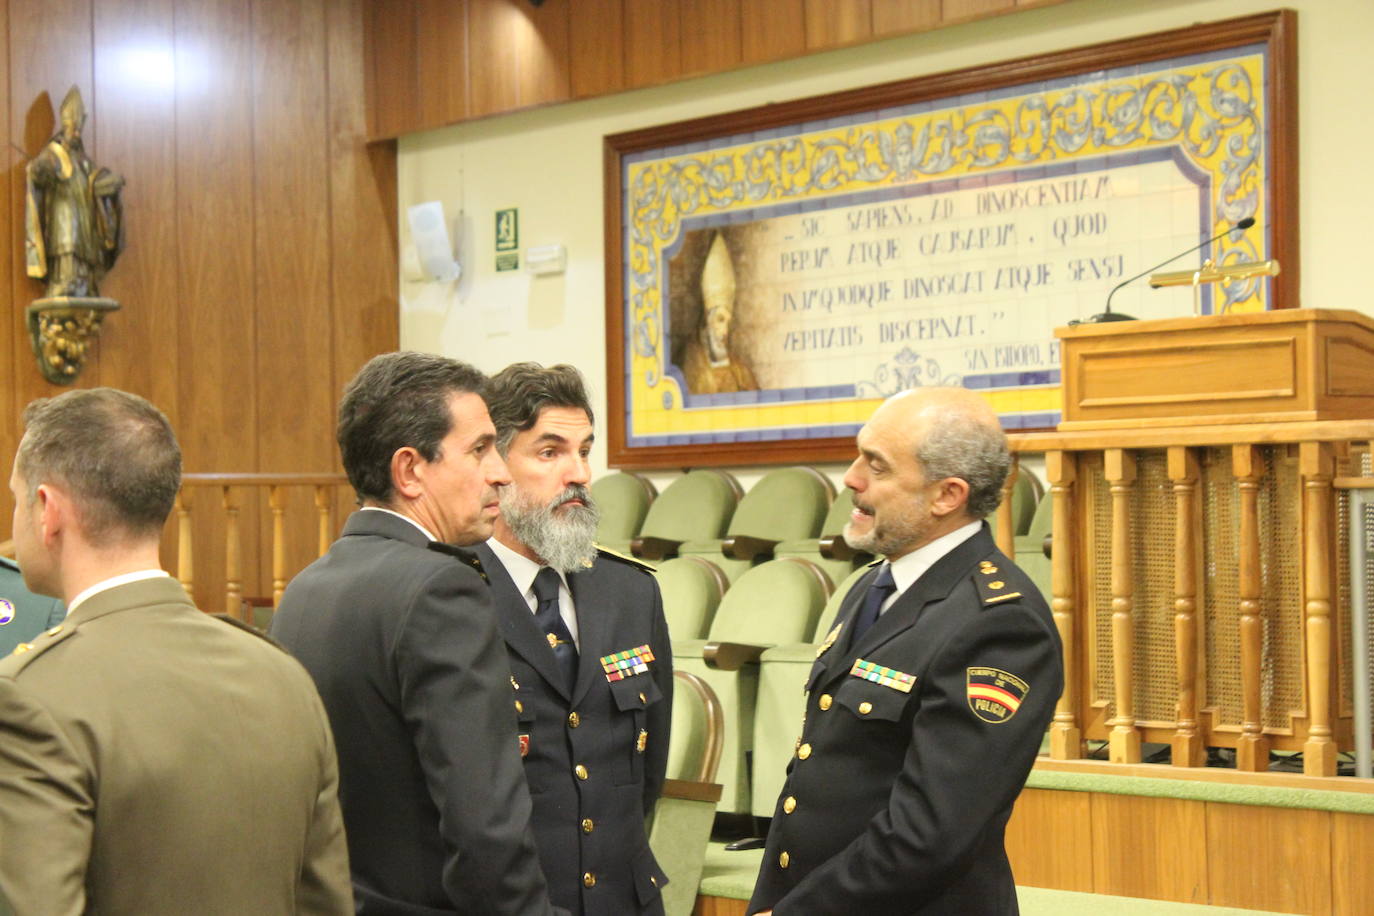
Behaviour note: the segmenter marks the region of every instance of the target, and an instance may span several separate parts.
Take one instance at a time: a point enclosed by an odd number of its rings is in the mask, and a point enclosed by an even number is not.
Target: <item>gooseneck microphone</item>
[[[1085,323],[1095,323],[1128,320],[1136,320],[1131,316],[1111,311],[1111,297],[1121,288],[1185,256],[1205,247],[1235,231],[1250,229],[1256,222],[1253,217],[1246,217],[1238,222],[1232,227],[1195,246],[1180,253],[1120,283],[1109,292],[1104,311],[1085,320]]]

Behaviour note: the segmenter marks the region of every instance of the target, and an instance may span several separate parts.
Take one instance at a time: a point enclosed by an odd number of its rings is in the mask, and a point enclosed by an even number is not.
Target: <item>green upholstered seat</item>
[[[670,638],[674,642],[685,639],[704,639],[721,600],[729,585],[724,573],[709,560],[695,556],[669,559],[659,564],[655,574],[659,584]]]
[[[725,812],[742,813],[750,810],[749,774],[746,761],[753,742],[755,701],[759,675],[758,656],[774,645],[800,642],[810,638],[829,595],[829,581],[817,567],[803,560],[790,558],[766,562],[745,572],[725,594],[712,621],[707,640],[674,640],[674,668],[700,675],[717,693],[726,719],[719,781],[724,786],[720,809]]]
[[[716,469],[701,469],[691,471],[673,481],[651,504],[632,546],[634,555],[651,560],[658,560],[677,555],[680,544],[695,540],[719,539],[723,536],[742,494],[742,488],[732,475]]]
[[[1035,583],[1047,599],[1051,594],[1051,562],[1044,552],[1045,538],[1052,532],[1053,511],[1051,494],[1045,493],[1040,499],[1027,531],[1016,536],[1015,562]]]
[[[862,567],[852,572],[833,593],[818,618],[817,625],[804,641],[776,646],[765,651],[761,657],[754,727],[751,811],[757,817],[771,817],[785,778],[785,771],[800,733],[806,700],[804,686],[817,655],[818,648],[832,628],[845,596],[867,569]]]
[[[1028,531],[1039,501],[1043,493],[1043,489],[1036,475],[1024,468],[1020,468],[1012,492],[1012,514],[1014,535],[1023,535]]]
[[[629,544],[638,534],[657,492],[651,481],[641,475],[624,472],[615,472],[600,478],[591,484],[591,495],[601,512],[596,536],[598,543],[619,551],[628,552]]]
[[[811,467],[789,467],[771,471],[751,487],[741,500],[730,521],[723,538],[695,539],[680,545],[680,555],[695,555],[709,558],[723,569],[732,582],[750,567],[772,558],[779,543],[817,537],[834,496],[834,487],[828,477]]]
[[[842,488],[833,501],[822,523],[818,536],[784,541],[778,544],[773,555],[779,558],[793,556],[807,559],[815,563],[826,573],[833,583],[843,582],[857,566],[863,565],[867,558],[864,554],[855,555],[843,545],[842,532],[849,519],[853,507],[852,492],[847,488]],[[827,556],[821,552],[821,542],[829,538],[838,538],[843,547],[836,556]]]
[[[723,718],[716,695],[702,679],[685,671],[675,671],[675,688],[666,783],[649,821],[649,841],[656,858],[669,877],[669,883],[662,893],[667,916],[690,916],[694,907],[721,786],[714,781],[719,759]]]

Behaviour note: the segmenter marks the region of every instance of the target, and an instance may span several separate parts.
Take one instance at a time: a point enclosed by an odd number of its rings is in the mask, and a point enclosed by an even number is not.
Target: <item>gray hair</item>
[[[927,425],[915,456],[927,482],[953,477],[967,481],[969,488],[966,510],[971,517],[981,519],[995,511],[1002,499],[1002,488],[1010,469],[1011,459],[1006,437],[1000,427],[978,422],[965,411],[947,408],[936,408],[927,413]]]
[[[67,490],[75,501],[81,530],[88,540],[157,537],[174,503],[181,482],[181,451],[167,417],[145,398],[109,387],[70,391],[56,397],[38,399],[27,405],[23,418],[26,429],[16,456],[16,470],[27,486],[27,498],[31,505],[41,484],[51,481]]]
[[[480,371],[462,362],[438,355],[401,351],[375,356],[348,383],[340,404],[337,434],[342,462],[360,503],[369,500],[388,503],[394,494],[390,463],[395,452],[404,447],[414,448],[427,463],[439,460],[442,441],[452,429],[452,413],[449,402],[453,394],[483,394],[486,380]]]
[[[496,432],[498,450],[504,458],[516,433],[534,428],[543,409],[550,407],[581,409],[586,413],[589,422],[595,421],[582,374],[572,365],[560,364],[545,368],[534,362],[518,362],[510,365],[492,377],[487,390],[488,407]]]

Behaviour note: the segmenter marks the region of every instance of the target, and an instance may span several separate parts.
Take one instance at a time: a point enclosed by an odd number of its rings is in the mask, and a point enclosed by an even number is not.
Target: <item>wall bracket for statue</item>
[[[78,377],[107,313],[121,308],[118,302],[100,294],[98,285],[123,249],[122,190],[125,179],[109,169],[96,166],[85,153],[81,137],[86,115],[79,89],[71,87],[60,107],[61,129],[26,166],[25,264],[28,276],[48,281],[44,294],[26,309],[27,324],[39,370],[50,383],[68,385]]]

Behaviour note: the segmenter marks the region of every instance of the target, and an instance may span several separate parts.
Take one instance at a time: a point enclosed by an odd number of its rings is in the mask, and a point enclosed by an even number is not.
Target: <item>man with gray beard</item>
[[[671,653],[659,589],[649,566],[594,546],[599,515],[589,492],[593,415],[580,374],[572,366],[517,363],[491,378],[485,397],[512,482],[503,491],[493,538],[474,548],[489,578],[499,629],[508,649],[522,758],[533,804],[531,823],[553,904],[576,914],[662,914],[660,890],[667,881],[648,846],[644,822],[658,798],[666,767],[672,695]]]

